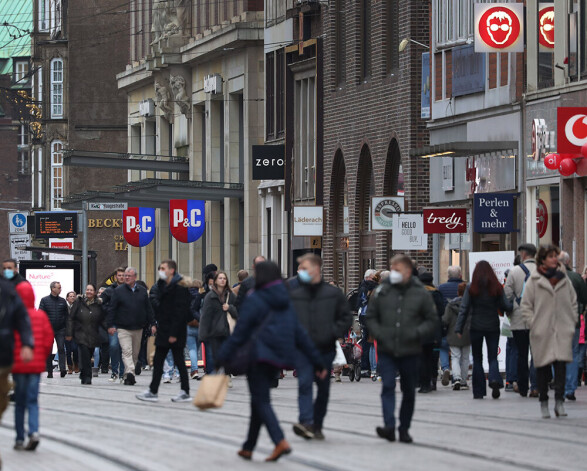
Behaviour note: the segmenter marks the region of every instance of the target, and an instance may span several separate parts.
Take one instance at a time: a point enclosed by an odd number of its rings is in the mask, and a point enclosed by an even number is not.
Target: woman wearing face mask
[[[237,320],[237,310],[235,306],[236,297],[232,291],[229,284],[227,274],[222,271],[218,271],[214,277],[214,282],[211,289],[204,299],[203,305],[201,309],[201,313],[199,331],[199,339],[207,345],[211,350],[213,359],[215,358],[222,344],[230,335],[229,316],[235,321]]]
[[[70,340],[74,339],[78,346],[81,369],[80,375],[81,383],[86,385],[90,385],[92,380],[92,372],[91,357],[95,348],[101,345],[99,330],[105,319],[106,314],[102,306],[102,300],[96,297],[97,291],[95,285],[91,283],[87,285],[84,296],[79,296],[73,304],[69,314],[66,329],[66,340]]]
[[[537,385],[543,418],[550,418],[548,406],[548,390],[554,368],[555,410],[556,417],[567,415],[564,409],[564,399],[566,372],[566,363],[572,362],[572,342],[578,317],[576,293],[563,265],[558,262],[559,248],[554,246],[541,246],[536,256],[537,270],[527,279],[521,306],[522,314],[530,329],[530,342],[534,363],[537,373]]]

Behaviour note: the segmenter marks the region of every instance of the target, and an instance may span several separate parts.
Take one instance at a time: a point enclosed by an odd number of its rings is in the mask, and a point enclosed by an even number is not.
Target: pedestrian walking
[[[56,281],[50,283],[50,295],[43,297],[40,302],[39,309],[46,313],[51,324],[54,334],[54,338],[57,345],[59,367],[61,378],[64,378],[67,374],[65,348],[65,332],[68,315],[68,308],[66,300],[59,296],[62,290],[60,282]],[[47,378],[53,378],[53,354],[47,358]]]
[[[474,399],[483,399],[486,395],[486,384],[483,363],[483,355],[482,346],[485,339],[489,366],[489,387],[492,391],[492,397],[497,400],[500,396],[500,389],[503,389],[503,380],[500,374],[497,358],[498,354],[500,331],[500,315],[512,309],[512,305],[505,296],[503,288],[490,264],[485,260],[478,262],[473,272],[471,283],[465,291],[455,329],[456,335],[463,335],[468,317],[471,316],[470,335],[473,357],[473,371],[472,382]]]
[[[247,270],[239,270],[237,273],[237,277],[238,281],[232,288],[233,292],[238,299],[238,293],[243,282],[248,278],[249,278],[249,274]]]
[[[410,444],[414,439],[408,434],[415,406],[415,394],[419,376],[419,360],[422,353],[422,345],[429,342],[437,335],[439,322],[432,296],[414,273],[413,261],[406,255],[395,255],[390,261],[391,271],[390,276],[376,291],[369,305],[367,316],[367,324],[372,335],[378,345],[379,367],[383,384],[381,396],[384,426],[376,428],[377,436],[391,442],[395,442],[395,393],[397,372],[399,373],[401,389],[403,395],[399,418],[399,441]]]
[[[235,306],[237,310],[244,301],[248,293],[255,287],[255,281],[254,274],[246,278],[239,284],[239,288],[236,295]],[[254,271],[257,264],[266,261],[265,257],[261,255],[257,255],[253,260],[252,267]]]
[[[559,248],[552,245],[539,247],[536,259],[537,269],[530,277],[526,285],[521,307],[522,314],[530,329],[530,341],[534,362],[537,369],[537,382],[542,418],[550,418],[548,403],[548,391],[554,369],[555,406],[554,410],[557,417],[567,415],[564,408],[564,398],[566,374],[566,364],[573,360],[572,344],[578,317],[576,293],[563,265],[558,262]]]
[[[40,374],[45,371],[47,358],[51,353],[54,339],[52,328],[46,313],[40,310],[35,309],[35,302],[34,291],[29,283],[19,283],[16,288],[28,312],[35,346],[32,360],[28,362],[23,361],[20,354],[23,345],[19,333],[15,332],[14,353],[14,363],[12,369],[14,385],[15,423],[16,439],[14,449],[18,451],[22,450],[33,451],[37,448],[40,442],[39,433],[39,410],[38,401]],[[28,414],[28,441],[25,446],[25,414]]]
[[[518,249],[520,260],[520,264],[515,266],[509,271],[504,288],[505,294],[512,304],[513,309],[509,313],[509,319],[513,336],[517,351],[517,385],[519,394],[523,397],[528,397],[530,387],[530,397],[538,397],[535,375],[534,363],[532,361],[529,369],[530,337],[529,327],[522,314],[521,305],[528,280],[532,274],[536,271],[536,265],[535,256],[537,251],[535,245],[529,243],[520,245]]]
[[[0,280],[0,420],[9,403],[8,395],[10,388],[9,376],[14,362],[14,353],[15,331],[20,335],[21,345],[20,352],[16,352],[24,363],[30,362],[33,358],[33,352],[34,342],[29,315],[22,301],[11,284],[4,280]],[[2,461],[0,457],[0,469],[2,466]]]
[[[18,271],[17,265],[17,261],[14,259],[7,259],[2,262],[2,275],[5,280],[9,282],[12,286],[16,288],[19,284],[26,281]]]
[[[124,385],[132,385],[136,383],[134,372],[140,349],[144,326],[151,326],[153,335],[156,331],[153,311],[147,290],[137,282],[137,270],[133,267],[127,267],[124,276],[125,282],[113,291],[110,302],[107,307],[107,321],[108,331],[110,335],[118,334],[118,339],[122,353],[122,358],[124,365]]]
[[[86,287],[84,296],[77,297],[70,311],[66,331],[67,339],[74,341],[78,347],[81,367],[80,379],[82,385],[91,385],[92,381],[92,364],[91,359],[95,348],[100,346],[101,342],[100,332],[100,328],[105,326],[106,313],[102,305],[102,300],[97,297],[97,293],[96,286],[90,282]]]
[[[370,337],[366,323],[366,316],[369,299],[377,287],[379,282],[379,277],[376,270],[372,269],[368,269],[364,274],[358,290],[356,309],[358,316],[359,323],[361,326],[362,341],[361,372],[361,377],[370,377],[375,380],[377,379],[375,347],[372,341],[370,341]]]
[[[320,362],[330,374],[336,351],[336,340],[346,335],[352,323],[352,315],[349,304],[341,290],[332,286],[323,280],[321,271],[322,259],[314,254],[306,254],[298,259],[299,266],[298,275],[301,283],[300,287],[290,292],[291,299],[301,325],[305,328],[321,355]],[[324,436],[322,431],[327,410],[330,390],[330,375],[320,378],[315,376],[315,366],[305,352],[298,352],[296,366],[298,382],[299,421],[293,427],[295,434],[304,438],[323,440]],[[313,382],[317,384],[317,394],[313,402]]]
[[[75,372],[77,375],[80,371],[79,366],[79,354],[78,347],[74,339],[68,340],[66,339],[64,345],[65,349],[66,359],[68,374],[72,374]],[[70,312],[73,305],[77,298],[77,295],[75,291],[71,291],[66,294],[66,300],[68,307],[68,313]]]
[[[123,378],[124,372],[124,365],[122,359],[122,354],[117,331],[111,333],[107,331],[108,337],[108,349],[109,359],[112,371],[109,381],[112,382],[118,381],[119,378]],[[125,284],[125,267],[118,267],[115,274],[116,278],[116,281],[106,288],[100,296],[103,301],[103,307],[108,316],[111,300],[115,289]],[[101,370],[105,370],[103,366]]]
[[[452,361],[453,391],[469,389],[467,382],[471,347],[470,334],[470,323],[471,317],[469,316],[467,320],[468,321],[463,330],[463,334],[460,338],[455,332],[455,328],[463,297],[467,284],[462,281],[458,286],[457,293],[457,297],[449,301],[446,307],[442,322],[446,329],[447,334],[446,337],[450,350]]]
[[[159,267],[159,279],[151,293],[157,298],[154,308],[157,325],[157,334],[155,340],[156,349],[153,364],[153,375],[149,389],[135,397],[140,400],[154,402],[158,401],[158,391],[163,373],[164,363],[169,352],[171,351],[175,365],[178,369],[181,381],[181,390],[179,395],[171,400],[175,402],[185,402],[190,400],[190,391],[189,378],[185,362],[184,351],[186,345],[187,333],[186,326],[191,316],[190,308],[191,300],[188,284],[177,271],[177,263],[173,260],[164,260]]]
[[[249,342],[253,341],[256,354],[250,365],[247,375],[247,380],[251,397],[251,414],[247,439],[238,453],[244,460],[251,460],[257,442],[261,427],[265,426],[271,439],[275,445],[275,450],[265,461],[277,461],[281,456],[291,453],[291,448],[285,437],[271,404],[270,389],[281,369],[293,367],[296,362],[295,354],[296,350],[305,355],[314,372],[321,380],[325,380],[328,372],[322,363],[322,356],[317,350],[300,324],[290,301],[287,290],[281,278],[280,269],[274,262],[258,262],[255,267],[255,290],[241,305],[241,314],[233,335],[224,343],[217,356],[217,362],[222,366]]]

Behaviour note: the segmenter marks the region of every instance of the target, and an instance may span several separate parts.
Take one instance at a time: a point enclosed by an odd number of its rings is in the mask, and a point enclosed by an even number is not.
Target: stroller
[[[348,376],[351,382],[356,381],[360,381],[361,377],[361,366],[362,348],[353,329],[351,329],[348,335],[341,345],[347,364],[343,366],[342,373],[343,376]]]

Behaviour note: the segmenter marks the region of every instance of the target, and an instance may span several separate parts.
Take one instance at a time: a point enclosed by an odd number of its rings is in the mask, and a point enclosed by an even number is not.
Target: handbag
[[[334,367],[338,367],[343,366],[347,364],[346,358],[342,349],[340,342],[337,340],[335,341],[336,351],[336,355],[334,359],[333,364]]]
[[[149,366],[153,367],[153,364],[155,353],[156,348],[155,343],[155,336],[149,336],[147,342],[147,359]]]
[[[508,338],[512,338],[513,336],[511,325],[509,318],[506,316],[504,316],[503,321],[501,325],[501,335],[506,337]]]
[[[207,374],[202,379],[193,402],[194,406],[201,410],[205,410],[213,408],[221,408],[223,405],[227,394],[229,382],[229,376],[222,373],[215,374]]]

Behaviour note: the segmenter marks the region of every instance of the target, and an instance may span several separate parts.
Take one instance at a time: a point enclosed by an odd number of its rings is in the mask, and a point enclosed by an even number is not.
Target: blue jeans
[[[503,380],[499,372],[499,367],[497,358],[498,354],[500,331],[491,332],[487,332],[471,330],[470,333],[471,337],[473,360],[473,371],[472,380],[474,397],[482,397],[486,395],[486,386],[485,375],[483,365],[483,353],[482,351],[483,339],[485,339],[487,349],[489,368],[489,383],[496,383],[501,388],[503,388]]]
[[[448,342],[446,337],[443,337],[439,348],[440,362],[442,371],[450,369],[449,348]]]
[[[324,419],[326,415],[329,397],[330,385],[330,373],[324,379],[316,378],[314,366],[303,352],[298,351],[296,367],[298,380],[299,423],[306,425],[314,425],[318,430],[322,429]],[[332,368],[332,364],[335,357],[335,352],[321,353],[322,363],[329,373]],[[317,394],[315,402],[313,402],[313,383],[316,382],[317,388]]]
[[[516,343],[513,337],[511,338],[507,338],[506,347],[506,380],[510,385],[518,381],[518,365],[518,351]]]
[[[410,427],[415,405],[415,392],[419,377],[419,361],[420,355],[414,355],[402,357],[396,357],[379,351],[379,370],[382,377],[383,386],[381,396],[384,423],[386,428],[395,429],[395,399],[396,375],[399,370],[401,390],[403,394],[399,417],[400,425],[400,430],[407,431]]]
[[[377,355],[375,345],[374,343],[368,345],[370,346],[369,353],[369,359],[370,363],[371,375],[376,374],[377,370]]]
[[[13,374],[15,393],[15,419],[16,441],[24,441],[25,437],[25,428],[24,424],[25,416],[25,411],[28,412],[28,432],[29,436],[34,433],[37,433],[39,429],[39,416],[38,399],[40,374]]]
[[[198,337],[199,332],[199,328],[195,327],[187,326],[187,347],[188,347],[191,364],[191,373],[198,372],[198,361],[201,356],[201,343]]]
[[[580,358],[579,339],[580,334],[580,330],[578,327],[575,331],[572,342],[573,360],[572,362],[566,364],[566,372],[565,395],[573,394],[577,388],[578,382],[578,371]]]
[[[247,439],[243,446],[243,450],[253,451],[256,445],[262,424],[266,426],[268,433],[275,446],[285,438],[270,402],[270,391],[271,385],[278,373],[277,369],[268,365],[260,364],[255,364],[248,373],[247,379],[250,392],[251,410],[251,415]]]
[[[118,338],[118,333],[116,332],[111,335],[109,333],[109,347],[110,357],[111,361],[112,373],[122,377],[124,373],[124,365],[122,359],[122,353],[120,345]]]

